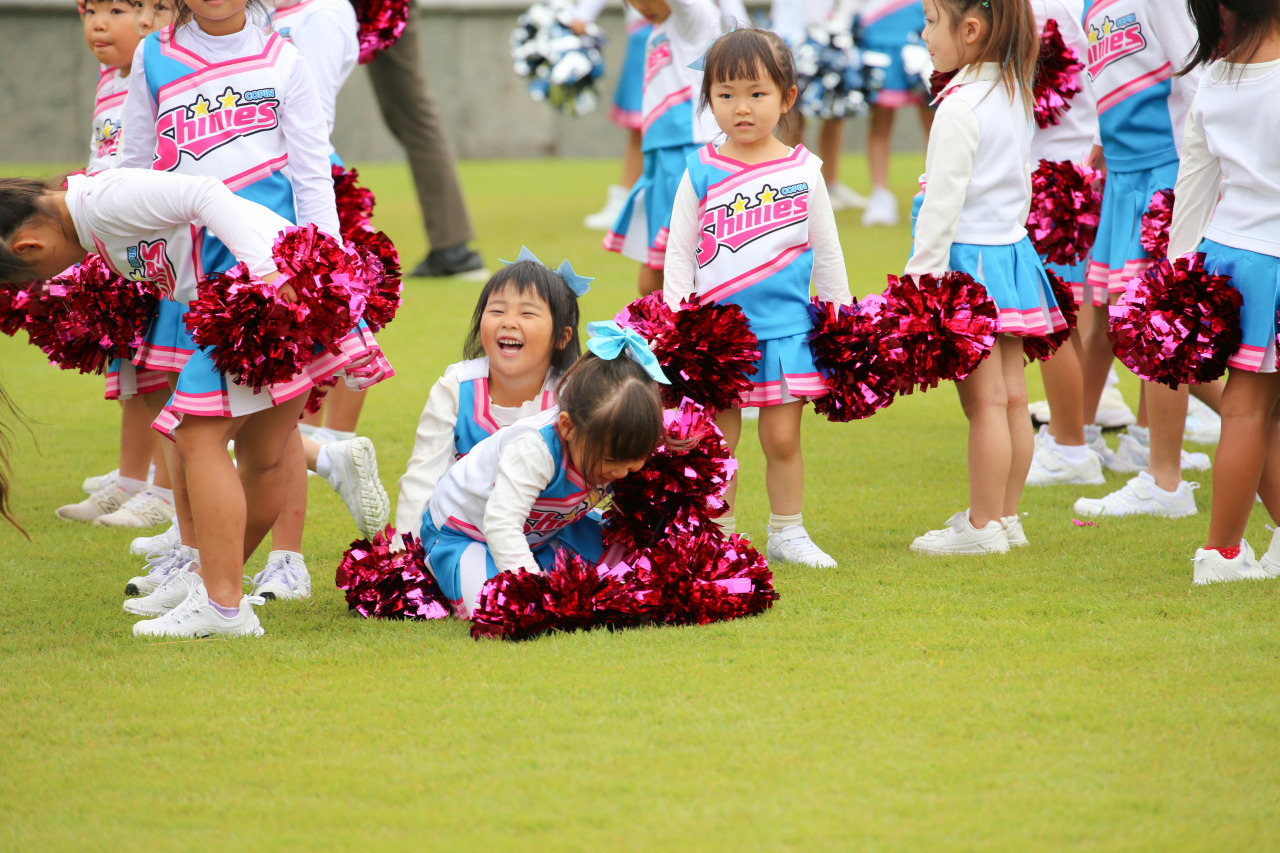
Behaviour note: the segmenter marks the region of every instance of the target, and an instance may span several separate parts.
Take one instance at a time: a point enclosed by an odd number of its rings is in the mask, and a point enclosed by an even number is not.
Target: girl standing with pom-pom
[[[1277,311],[1280,307],[1280,162],[1275,155],[1275,139],[1280,127],[1275,106],[1280,100],[1280,4],[1275,0],[1192,0],[1190,7],[1199,39],[1188,69],[1205,66],[1187,121],[1175,191],[1176,200],[1168,244],[1170,258],[1203,251],[1205,270],[1229,276],[1244,298],[1239,320],[1244,341],[1229,362],[1231,370],[1222,398],[1222,436],[1215,462],[1213,503],[1207,545],[1195,552],[1193,580],[1198,584],[1280,576],[1280,532],[1259,562],[1243,537],[1257,494],[1274,521],[1280,522],[1280,377],[1276,367]]]
[[[996,342],[989,355],[957,388],[968,423],[969,508],[953,516],[947,526],[915,538],[911,549],[928,554],[963,554],[1002,553],[1027,542],[1017,510],[1033,454],[1033,438],[1027,404],[1023,357],[1023,336],[1045,336],[1066,327],[1046,274],[1024,227],[1031,193],[1030,150],[1034,126],[1030,91],[1040,43],[1027,0],[925,0],[926,22],[924,37],[938,72],[958,71],[943,90],[927,155],[924,196],[917,223],[913,253],[905,271],[911,275],[939,275],[948,270],[966,273],[984,286],[999,310]]]
[[[480,442],[439,480],[420,525],[430,568],[460,618],[470,618],[486,581],[504,571],[542,572],[553,564],[556,550],[566,547],[595,563],[603,554],[601,528],[589,512],[605,496],[609,484],[641,468],[664,435],[662,402],[655,383],[667,381],[648,346],[638,334],[609,322],[589,325],[591,350],[569,369],[556,387],[558,406],[501,430]]]
[[[418,534],[427,507],[441,477],[482,440],[521,419],[534,416],[555,404],[554,384],[579,357],[578,324],[578,298],[587,292],[591,279],[575,275],[566,260],[556,272],[545,267],[525,249],[518,260],[496,273],[481,291],[464,348],[467,360],[451,365],[431,389],[418,426],[411,458],[399,484],[395,526],[398,533]]]
[[[742,406],[760,406],[759,435],[766,458],[770,510],[767,550],[769,558],[833,568],[836,562],[813,542],[802,523],[803,467],[800,445],[800,426],[804,402],[827,392],[806,341],[813,324],[808,308],[812,280],[822,301],[846,305],[852,301],[834,216],[819,161],[802,146],[788,148],[773,133],[796,100],[796,74],[790,50],[776,33],[746,29],[728,33],[716,41],[705,58],[700,108],[709,108],[726,139],[721,145],[707,144],[689,156],[674,207],[666,267],[665,302],[675,310],[692,295],[702,303],[726,302],[743,308],[762,354]],[[737,408],[718,413],[717,422],[732,449],[741,437],[742,411]],[[735,521],[731,511],[716,522],[733,534]],[[732,507],[737,481],[727,496]]]
[[[237,197],[217,180],[120,168],[91,178],[72,176],[65,192],[47,189],[37,182],[11,179],[0,183],[0,282],[52,276],[91,251],[99,254],[115,273],[154,283],[184,305],[193,297],[200,239],[205,229],[266,282],[278,277],[272,242],[290,223],[264,207]],[[311,383],[305,375],[258,392],[235,386],[235,416],[188,415],[173,432],[190,476],[190,503],[181,509],[194,523],[181,526],[183,537],[194,544],[176,548],[151,596],[126,602],[126,611],[161,617],[135,624],[135,635],[259,635],[263,632],[251,605],[263,600],[242,596],[241,581],[245,555],[253,552],[279,512],[283,484],[281,470],[286,440],[293,429]],[[236,441],[236,468],[225,450],[229,439]],[[296,301],[291,285],[281,286],[281,299]],[[194,549],[195,535],[202,532],[200,552]]]

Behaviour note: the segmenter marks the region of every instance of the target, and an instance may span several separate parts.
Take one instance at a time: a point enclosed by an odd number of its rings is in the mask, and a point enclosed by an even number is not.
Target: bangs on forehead
[[[783,81],[786,76],[782,70],[772,47],[766,39],[753,33],[754,37],[722,38],[711,48],[704,70],[714,84],[741,79],[770,79],[784,89]]]

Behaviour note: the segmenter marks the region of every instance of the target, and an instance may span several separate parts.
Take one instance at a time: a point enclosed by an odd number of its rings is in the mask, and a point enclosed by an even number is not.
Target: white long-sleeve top
[[[328,132],[314,79],[292,45],[285,44],[281,56],[288,60],[287,85],[276,94],[278,126],[288,158],[288,177],[293,190],[298,224],[314,223],[323,231],[337,237],[340,232],[333,190]],[[145,63],[147,45],[162,34],[154,33],[141,42],[134,55],[124,121],[131,131],[125,134],[120,166],[126,168],[152,169],[157,151],[158,103],[148,82]],[[184,26],[173,35],[173,44],[196,55],[211,65],[261,53],[269,36],[262,31],[262,20],[250,18],[239,32],[223,36],[210,36],[193,23]],[[255,167],[256,163],[229,162],[214,176],[225,181],[240,177],[239,171]],[[184,155],[175,168],[183,171],[191,160]],[[212,161],[207,157],[199,166],[203,174]],[[214,86],[221,82],[213,78]]]
[[[302,55],[314,79],[329,135],[333,132],[338,94],[358,62],[359,52],[358,31],[359,27],[354,8],[347,0],[279,0],[269,20],[269,27],[291,42]]]
[[[193,232],[205,227],[256,275],[263,276],[278,271],[272,256],[272,245],[279,232],[291,224],[267,208],[237,196],[216,179],[133,169],[116,168],[91,176],[70,176],[66,199],[79,244],[88,251],[99,253],[112,269],[127,279],[153,281],[169,296],[185,304],[194,296],[195,274]]]
[[[459,451],[455,439],[459,419],[473,414],[460,411],[460,385],[475,361],[452,364],[430,390],[416,430],[414,446],[405,472],[399,481],[395,528],[400,533],[418,534],[428,504],[439,480],[458,459]],[[539,395],[517,407],[501,407],[487,400],[487,416],[497,428],[507,427],[524,418],[534,416],[548,406],[548,392],[555,383],[549,374]]]
[[[645,152],[664,147],[685,146],[711,141],[720,132],[710,109],[697,110],[703,72],[688,67],[702,57],[710,45],[720,35],[720,10],[712,0],[670,0],[671,15],[652,28],[646,46],[646,67],[642,106],[643,119],[642,146]]]
[[[1214,63],[1204,72],[1187,118],[1175,191],[1175,202],[1167,252],[1171,258],[1196,250],[1203,237],[1227,246],[1280,257],[1280,148],[1276,142],[1280,135],[1280,60],[1251,64]]]
[[[1069,100],[1070,108],[1060,116],[1058,124],[1035,129],[1031,151],[1031,159],[1033,166],[1041,160],[1083,162],[1087,159],[1098,133],[1097,103],[1091,78],[1086,67],[1078,73],[1080,91]],[[1076,51],[1081,65],[1087,65],[1089,42],[1082,25],[1084,0],[1031,0],[1038,31],[1043,32],[1047,21],[1052,18],[1056,23],[1065,44]]]
[[[927,147],[924,198],[917,220],[913,253],[904,270],[908,275],[939,274],[949,269],[951,244],[1010,245],[1026,236],[1025,226],[1031,199],[1031,174],[1030,149],[1034,122],[1018,91],[1011,95],[1001,82],[998,63],[965,66],[942,93]]]
[[[119,163],[125,103],[129,85],[129,77],[120,75],[119,67],[104,67],[100,73],[96,92],[89,160],[85,172],[90,175],[116,167]]]

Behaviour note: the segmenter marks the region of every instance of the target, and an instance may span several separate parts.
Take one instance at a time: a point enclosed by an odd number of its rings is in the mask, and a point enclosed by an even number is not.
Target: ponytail
[[[1024,107],[1030,115],[1032,110],[1034,81],[1039,53],[1039,35],[1029,0],[937,0],[946,5],[951,15],[953,30],[965,15],[981,16],[988,24],[988,37],[976,61],[982,63],[1000,64],[1002,81],[1012,100],[1014,92],[1020,93]]]

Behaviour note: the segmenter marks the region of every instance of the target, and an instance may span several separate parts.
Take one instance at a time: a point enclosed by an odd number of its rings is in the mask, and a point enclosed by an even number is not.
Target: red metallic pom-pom
[[[1118,303],[1110,307],[1110,338],[1116,354],[1128,368],[1143,379],[1173,387],[1214,381],[1225,372],[1228,361],[1241,344],[1240,312],[1243,300],[1240,292],[1230,285],[1230,276],[1209,274],[1203,267],[1203,252],[1162,261],[1128,283]]]
[[[811,351],[829,392],[814,401],[814,410],[836,422],[845,422],[868,417],[891,403],[897,393],[904,355],[893,337],[884,335],[877,317],[855,305],[846,306],[824,302],[814,297],[809,310],[815,324],[808,338]]]
[[[412,9],[411,0],[358,0],[354,4],[358,21],[359,63],[366,64],[374,59],[376,54],[393,46],[403,33]]]
[[[401,303],[402,283],[398,252],[390,239],[383,231],[358,230],[345,235],[346,242],[360,257],[365,269],[365,305],[363,318],[371,331],[376,332],[390,323],[394,318]]]
[[[20,284],[14,283],[0,283],[0,332],[11,337],[26,324],[27,317],[27,309],[30,298],[29,290],[39,284],[33,281]]]
[[[396,532],[389,526],[377,533],[371,542],[366,539],[356,540],[344,554],[336,572],[336,586],[345,592],[349,608],[367,618],[428,620],[445,618],[450,615],[450,609],[432,574],[426,569],[423,544],[410,534],[403,535],[404,551],[391,550],[391,542]]]
[[[1075,300],[1071,287],[1052,270],[1046,270],[1056,302],[1067,324],[1065,329],[1042,336],[1023,336],[1024,353],[1028,361],[1048,361],[1069,338],[1072,331],[1077,325],[1079,307]]]
[[[1069,161],[1055,162],[1042,159],[1032,177],[1033,198],[1026,226],[1037,251],[1047,262],[1065,265],[1075,264],[1087,256],[1096,238],[1101,206],[1101,194],[1097,189],[1100,173]]]
[[[930,98],[931,102],[936,99],[954,78],[958,72],[955,70],[949,72],[933,71],[930,77]]]
[[[1056,21],[1050,17],[1046,22],[1041,38],[1036,78],[1033,93],[1035,119],[1038,127],[1045,128],[1058,124],[1062,115],[1071,107],[1070,100],[1081,91],[1079,76],[1084,67],[1076,51],[1064,42]]]
[[[998,310],[985,288],[967,274],[951,271],[938,278],[931,275],[921,276],[918,283],[911,276],[889,277],[889,286],[883,294],[865,299],[862,308],[877,318],[882,335],[895,339],[890,349],[901,353],[903,365],[898,394],[909,394],[917,388],[924,390],[935,387],[942,381],[955,381],[965,379],[991,351],[997,329]]]
[[[339,354],[338,342],[356,325],[365,306],[365,267],[354,250],[345,248],[312,225],[286,229],[273,245],[273,256],[281,275],[269,284],[250,274],[243,263],[199,283],[197,298],[191,304],[185,321],[197,345],[214,347],[212,358],[218,369],[236,378],[237,383],[259,390],[265,385],[287,381],[311,363],[322,349]],[[292,286],[299,300],[291,304],[280,298],[279,291],[286,283]]]
[[[685,399],[678,408],[664,412],[665,437],[649,458],[643,468],[612,484],[610,506],[605,512],[604,540],[607,545],[621,545],[625,552],[634,552],[659,536],[682,511],[707,520],[721,516],[727,507],[723,497],[738,466],[718,427],[702,407]]]
[[[374,193],[358,183],[358,171],[354,168],[346,169],[334,163],[331,167],[334,184],[334,190],[341,235],[345,241],[353,232],[369,229],[375,202]]]
[[[471,615],[471,634],[473,638],[489,637],[513,640],[529,639],[553,628],[552,618],[546,607],[546,575],[521,571],[500,573],[486,582],[480,594],[478,603]]]
[[[692,299],[684,301],[680,310],[664,314],[658,303],[662,297],[657,292],[632,303],[618,315],[621,325],[629,325],[647,339],[671,384],[661,388],[667,407],[675,407],[687,396],[713,413],[739,407],[743,395],[751,389],[750,376],[757,372],[756,363],[760,357],[757,338],[751,330],[745,314],[738,305],[717,303],[697,305]]]
[[[1170,189],[1157,190],[1153,196],[1146,211],[1141,218],[1140,235],[1140,243],[1149,256],[1156,259],[1162,258],[1167,255],[1170,228],[1174,202],[1174,191]]]

